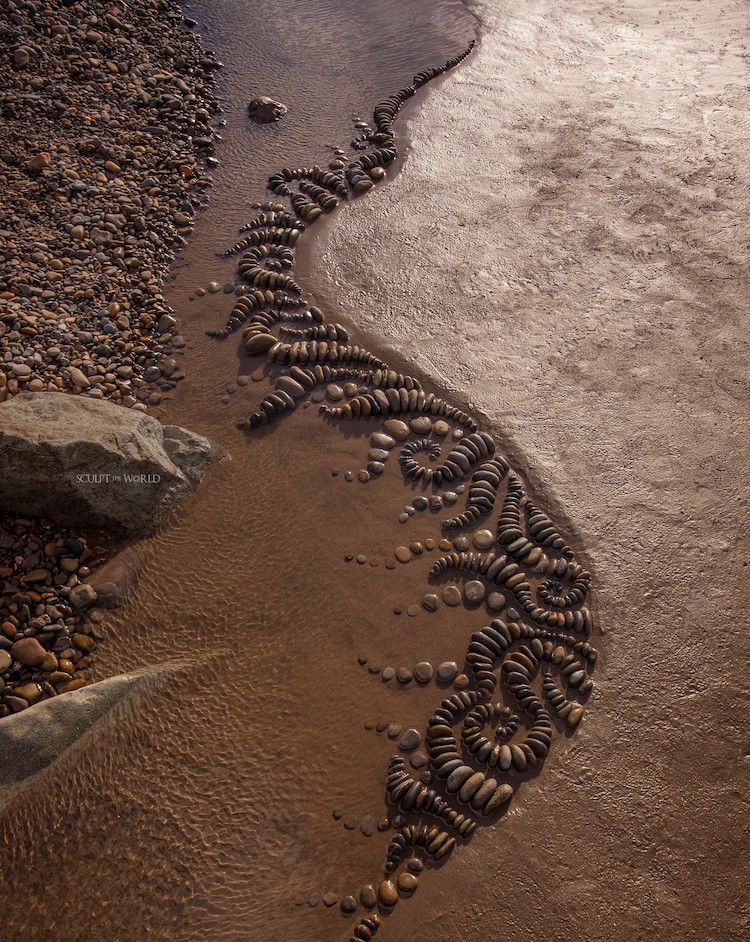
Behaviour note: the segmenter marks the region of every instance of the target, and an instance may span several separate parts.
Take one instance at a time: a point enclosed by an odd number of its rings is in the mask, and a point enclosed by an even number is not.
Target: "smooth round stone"
[[[347,482],[349,482],[353,481],[354,476],[352,471],[347,470],[344,474],[344,477]]]
[[[353,896],[346,896],[341,900],[340,907],[341,911],[346,914],[350,914],[354,912],[357,908],[357,902]]]
[[[411,431],[418,435],[428,435],[432,430],[432,422],[428,416],[424,415],[418,415],[410,420],[409,425]]]
[[[384,722],[378,722],[376,725],[376,732],[380,733],[384,732],[387,728],[388,724]]]
[[[357,818],[352,816],[348,816],[343,820],[344,826],[347,830],[355,830],[358,826],[358,822]]]
[[[495,613],[502,611],[506,603],[506,595],[500,592],[491,592],[486,599],[486,604],[487,608],[490,612]]]
[[[464,598],[468,604],[478,604],[485,598],[486,588],[484,582],[477,580],[469,580],[464,586]]]
[[[359,481],[366,484],[370,479],[370,475],[369,471],[365,469],[361,469],[357,475]]]
[[[454,681],[458,674],[459,669],[457,663],[453,661],[445,661],[440,664],[437,669],[436,674],[437,681],[440,683],[451,683]]]
[[[210,293],[218,293],[221,289],[221,285],[217,282],[213,281],[208,284],[207,288]]]
[[[424,545],[419,541],[415,541],[409,544],[409,548],[411,552],[417,555],[421,555],[424,551]]]
[[[459,588],[454,585],[448,585],[443,588],[442,593],[443,601],[448,605],[452,607],[458,606],[462,600],[462,594]]]
[[[423,496],[418,496],[413,499],[412,504],[417,511],[422,511],[426,510],[429,505],[429,502],[427,498]]]
[[[473,535],[473,542],[476,548],[483,550],[488,549],[494,545],[495,538],[492,532],[488,529],[479,529]]]
[[[410,763],[413,769],[421,769],[427,766],[429,760],[426,753],[419,750],[414,752],[413,752],[410,758]]]
[[[367,465],[367,470],[370,475],[378,476],[384,473],[385,469],[385,463],[378,461],[369,461]]]
[[[464,433],[463,429],[457,428],[452,431],[452,436],[456,441],[464,437]]]
[[[371,448],[368,454],[368,458],[373,461],[384,462],[388,459],[389,453],[387,450],[375,448]]]
[[[337,808],[332,810],[332,817],[336,820],[340,820],[343,816],[343,812],[339,809]]]
[[[388,725],[387,733],[388,737],[395,740],[401,733],[402,727],[397,723],[392,723]]]
[[[376,824],[375,819],[371,816],[367,816],[361,821],[360,829],[363,835],[369,837],[376,831]]]
[[[452,549],[452,544],[450,540],[446,538],[441,538],[438,543],[438,548],[443,551],[448,551]]]
[[[384,562],[385,568],[389,570],[391,570],[395,568],[396,564],[394,560],[389,558],[386,558]]]
[[[11,665],[12,659],[9,653],[5,650],[0,650],[0,673],[6,671]]]
[[[432,552],[435,548],[436,544],[435,540],[431,538],[427,538],[424,542],[425,549]]]
[[[398,519],[401,524],[405,523],[409,520],[409,516],[408,514],[404,512],[399,515]]]
[[[351,397],[357,395],[358,389],[357,385],[352,382],[348,382],[344,384],[343,389],[345,395]]]
[[[466,674],[462,673],[455,678],[454,683],[454,688],[457,690],[462,690],[466,689],[470,684],[470,679]]]
[[[238,376],[236,382],[239,387],[246,387],[250,381],[249,376],[243,374],[243,375]]]
[[[361,565],[364,565],[367,561],[367,556],[363,554],[360,554],[356,556],[356,562]]]
[[[424,684],[429,683],[433,676],[433,667],[429,662],[423,661],[417,664],[414,669],[414,674],[415,678],[419,683]]]
[[[409,872],[416,874],[418,874],[422,872],[424,868],[422,861],[418,858],[414,857],[407,861],[406,867]]]
[[[452,505],[456,503],[458,499],[458,495],[453,491],[446,491],[443,495],[443,500],[446,505]]]
[[[410,516],[413,516],[416,512],[416,508],[412,505],[405,505],[404,510],[404,512]]]
[[[46,651],[35,638],[29,637],[23,638],[12,645],[11,652],[12,657],[23,665],[30,667],[37,667],[41,665],[46,655]]]
[[[459,484],[455,489],[456,493],[459,495],[463,494],[465,490],[465,485],[461,484]]]
[[[379,903],[386,908],[390,908],[396,905],[398,901],[398,892],[395,884],[390,880],[384,880],[379,883],[377,893]]]
[[[397,441],[403,441],[407,439],[411,433],[408,425],[401,420],[394,418],[390,418],[385,421],[383,427],[386,433]]]
[[[322,898],[323,902],[326,907],[331,907],[336,904],[338,899],[336,894],[329,892],[324,894]]]
[[[373,556],[368,558],[368,564],[372,567],[377,567],[380,563],[382,559],[378,556]]]
[[[326,395],[329,400],[334,401],[338,401],[342,399],[344,394],[342,388],[336,384],[329,384],[326,388]]]
[[[336,467],[333,467],[331,471],[332,476],[335,477],[339,476],[341,472],[340,468]]]
[[[17,686],[13,692],[16,696],[21,698],[26,701],[29,705],[33,705],[38,702],[42,694],[42,690],[38,684],[31,682],[30,682]]]
[[[368,666],[368,670],[371,674],[375,675],[380,674],[382,669],[380,665],[376,663],[373,663]]]
[[[461,535],[454,538],[453,543],[454,548],[459,552],[467,552],[470,548],[470,543],[467,536]]]
[[[381,680],[386,683],[392,680],[396,675],[395,669],[389,666],[384,669],[381,676]]]
[[[406,751],[416,749],[421,743],[421,735],[417,729],[413,728],[409,728],[404,732],[399,741],[399,748]]]
[[[398,682],[405,685],[411,682],[413,678],[412,672],[407,668],[403,667],[399,667],[396,675]]]
[[[409,617],[416,617],[420,612],[420,606],[416,605],[412,605],[407,608],[406,612]]]
[[[320,389],[318,389],[313,391],[310,398],[313,403],[321,403],[325,400],[326,396],[325,391]]]
[[[396,440],[389,435],[380,432],[372,433],[370,441],[373,447],[385,450],[389,450],[396,446]]]
[[[412,554],[410,550],[407,546],[402,545],[395,548],[394,553],[395,558],[400,562],[405,564],[409,562],[412,558]]]
[[[309,907],[313,908],[317,907],[321,901],[321,898],[319,894],[314,894],[309,897],[308,901]]]
[[[439,495],[431,495],[428,502],[429,504],[429,508],[432,512],[436,512],[442,509],[443,505],[443,498]]]
[[[439,606],[439,600],[437,595],[429,594],[424,596],[421,602],[424,609],[431,612],[435,612]]]
[[[397,878],[397,887],[400,892],[407,895],[413,894],[416,890],[418,885],[418,881],[416,876],[409,872],[401,872]]]
[[[450,426],[446,421],[439,419],[432,425],[432,434],[438,437],[444,437],[448,435],[450,431]]]
[[[360,901],[363,907],[367,909],[373,909],[377,904],[377,894],[374,887],[371,885],[366,885],[360,889],[359,896]]]

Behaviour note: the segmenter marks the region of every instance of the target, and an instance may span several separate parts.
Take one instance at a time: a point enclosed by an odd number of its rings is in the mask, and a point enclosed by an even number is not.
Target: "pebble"
[[[438,682],[448,684],[453,682],[457,676],[459,669],[457,663],[454,661],[445,661],[438,666],[436,672],[436,678]]]
[[[381,676],[381,680],[384,682],[388,682],[392,680],[396,676],[396,672],[394,668],[389,666],[384,669]]]
[[[372,433],[370,441],[373,447],[385,450],[389,450],[396,446],[396,440],[391,436],[380,432]]]
[[[431,612],[435,612],[439,606],[439,600],[436,594],[427,594],[422,598],[421,603],[424,609]]]
[[[360,825],[360,829],[363,835],[369,837],[373,835],[376,829],[376,824],[375,819],[371,816],[366,816],[362,821]]]
[[[436,545],[436,541],[431,538],[427,538],[424,542],[424,546],[426,550],[430,551],[434,550]]]
[[[397,681],[401,684],[405,685],[411,682],[413,678],[413,674],[408,668],[404,667],[399,667],[396,674]]]
[[[421,744],[421,735],[417,729],[412,727],[406,730],[401,737],[398,744],[400,749],[407,751],[415,749]]]
[[[413,499],[412,504],[416,511],[422,511],[426,510],[429,505],[429,502],[427,498],[423,496],[418,496]]]
[[[390,880],[384,880],[379,883],[377,891],[378,900],[381,905],[387,908],[391,908],[395,906],[398,901],[398,892],[395,884]]]
[[[343,819],[344,827],[348,830],[353,830],[357,829],[358,825],[358,819],[353,816],[349,816]]]
[[[408,871],[415,874],[418,874],[422,872],[424,868],[422,861],[418,858],[412,857],[407,862],[406,866]]]
[[[328,892],[322,896],[322,901],[326,907],[331,907],[336,904],[338,899],[336,895],[332,892]]]
[[[429,508],[432,512],[436,512],[442,509],[443,505],[443,498],[439,495],[431,495],[429,498]]]
[[[406,610],[407,616],[412,617],[416,617],[420,612],[420,605],[410,605]]]
[[[455,549],[459,552],[467,552],[470,548],[470,543],[467,536],[463,535],[460,535],[453,539],[453,545]]]
[[[329,384],[326,388],[325,392],[328,399],[332,401],[338,401],[342,399],[344,394],[342,389],[339,385],[335,384]]]
[[[377,904],[377,894],[373,885],[369,884],[364,886],[360,889],[359,896],[360,901],[363,907],[367,909],[373,909]]]
[[[418,749],[417,751],[413,752],[410,758],[411,766],[415,769],[420,769],[427,766],[429,759],[426,753]]]
[[[40,643],[34,638],[28,637],[20,640],[14,643],[11,648],[11,656],[22,664],[29,667],[37,667],[41,665],[45,658],[46,652]]]
[[[414,541],[409,544],[409,550],[416,555],[421,555],[424,551],[424,545],[419,541]]]
[[[451,505],[455,504],[458,500],[458,494],[453,491],[446,491],[442,496],[443,500],[446,505]]]
[[[409,421],[409,426],[412,432],[418,435],[429,435],[432,430],[432,421],[427,415],[417,415]]]
[[[390,723],[387,729],[387,734],[390,739],[396,739],[400,735],[402,727],[397,723]]]
[[[494,545],[495,541],[495,535],[488,529],[479,529],[473,535],[473,542],[476,548],[482,550],[488,549]]]
[[[496,613],[502,611],[506,603],[506,597],[504,593],[498,592],[490,592],[486,599],[486,605],[489,612]]]
[[[414,669],[414,676],[417,681],[422,684],[426,684],[430,682],[433,676],[433,667],[429,662],[423,661],[417,664]]]
[[[479,580],[470,580],[464,584],[464,597],[467,604],[474,605],[478,604],[484,599],[486,592],[486,587],[484,582]]]
[[[438,544],[438,548],[443,551],[448,551],[452,549],[452,544],[450,540],[446,538],[441,538]]]
[[[470,683],[469,677],[466,674],[462,673],[455,678],[454,683],[454,688],[457,690],[464,690],[469,687]]]
[[[449,606],[453,607],[458,606],[461,602],[463,597],[459,588],[454,585],[448,585],[443,588],[442,593],[443,601]]]
[[[317,907],[321,901],[321,896],[318,894],[314,894],[309,897],[308,901],[308,905],[312,908]]]
[[[417,877],[412,873],[408,872],[400,872],[397,878],[397,888],[402,894],[409,895],[413,894],[416,890],[418,885]]]
[[[357,902],[353,896],[346,896],[341,900],[340,907],[342,912],[346,914],[350,914],[354,912],[357,908]]]
[[[363,554],[358,554],[356,557],[356,562],[361,565],[365,564],[367,561],[367,556]]]
[[[407,546],[401,545],[395,548],[394,555],[397,560],[402,563],[407,563],[411,560],[412,556],[410,549]]]
[[[357,475],[359,481],[365,483],[370,480],[370,473],[366,469],[361,469]]]
[[[384,421],[383,428],[387,434],[397,441],[403,441],[407,439],[411,433],[408,425],[399,419],[391,418]]]

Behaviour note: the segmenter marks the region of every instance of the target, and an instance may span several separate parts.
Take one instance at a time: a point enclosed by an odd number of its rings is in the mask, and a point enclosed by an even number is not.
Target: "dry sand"
[[[523,787],[515,811],[494,829],[481,833],[451,864],[451,879],[397,910],[388,922],[388,938],[577,940],[738,940],[746,937],[748,916],[740,901],[748,878],[742,831],[746,815],[747,644],[748,346],[746,339],[748,178],[747,5],[736,2],[492,2],[473,7],[483,24],[483,42],[465,66],[429,92],[410,129],[413,146],[399,177],[337,217],[312,277],[332,300],[345,288],[341,316],[372,327],[364,341],[413,354],[420,369],[471,401],[501,435],[518,469],[571,526],[594,572],[604,656],[590,713],[562,763]]]

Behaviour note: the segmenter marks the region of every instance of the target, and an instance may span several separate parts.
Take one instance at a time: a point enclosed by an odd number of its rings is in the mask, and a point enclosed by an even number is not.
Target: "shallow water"
[[[415,72],[459,52],[474,35],[475,23],[459,3],[282,2],[247,5],[236,1],[187,5],[226,68],[219,77],[226,124],[211,205],[198,220],[194,238],[176,264],[168,298],[177,312],[187,345],[181,359],[188,377],[163,407],[161,418],[206,434],[227,447],[231,457],[209,471],[198,491],[155,538],[143,545],[144,573],[131,603],[111,618],[95,672],[100,677],[157,663],[179,661],[179,672],[163,689],[67,757],[6,814],[5,917],[22,938],[217,940],[348,938],[354,921],[333,908],[307,906],[307,897],[332,891],[340,898],[379,877],[389,832],[366,837],[331,816],[334,808],[358,819],[386,814],[383,788],[393,742],[363,724],[382,721],[422,727],[441,696],[436,687],[386,685],[356,660],[411,667],[418,661],[462,660],[469,634],[487,620],[486,612],[447,608],[410,618],[392,611],[420,602],[437,550],[389,572],[382,561],[403,541],[439,537],[442,514],[419,514],[403,527],[396,518],[414,492],[391,465],[382,479],[364,484],[331,475],[332,466],[356,471],[365,465],[371,427],[363,422],[334,427],[304,407],[248,438],[235,429],[267,392],[267,383],[251,383],[221,402],[227,384],[260,364],[238,353],[238,336],[218,344],[203,333],[224,326],[232,299],[222,293],[191,300],[198,286],[235,279],[237,260],[215,257],[237,240],[237,228],[254,214],[249,203],[265,199],[264,180],[280,166],[321,162],[353,136],[352,118],[368,118],[374,102],[405,84]],[[252,127],[245,115],[246,102],[257,93],[280,98],[290,109],[278,126]],[[503,826],[477,835],[472,845],[498,856]],[[438,901],[451,887],[450,870],[428,880]],[[380,559],[376,566],[344,560],[357,552]],[[413,938],[428,938],[429,927],[414,926]]]

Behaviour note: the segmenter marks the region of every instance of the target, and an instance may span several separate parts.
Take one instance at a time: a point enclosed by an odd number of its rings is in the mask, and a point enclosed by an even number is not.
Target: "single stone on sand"
[[[343,391],[341,387],[336,384],[329,384],[326,388],[326,394],[329,400],[334,401],[340,401],[343,397]]]
[[[448,585],[443,588],[442,594],[443,600],[449,606],[454,607],[460,604],[462,600],[462,594],[459,588],[454,585]]]
[[[394,668],[389,666],[384,669],[380,679],[384,682],[388,682],[394,678],[396,673]]]
[[[418,769],[424,768],[427,765],[429,760],[427,754],[420,750],[413,752],[410,758],[411,768]]]
[[[443,500],[446,505],[452,505],[456,503],[458,499],[458,495],[453,491],[446,491],[443,495]]]
[[[399,724],[394,722],[389,724],[387,731],[388,738],[395,739],[400,735],[402,727]]]
[[[452,548],[452,544],[450,540],[446,538],[441,538],[438,543],[438,548],[443,551],[448,551]]]
[[[413,678],[412,671],[405,667],[399,667],[396,674],[397,679],[400,684],[407,684],[411,682]]]
[[[372,885],[367,885],[362,887],[359,893],[360,903],[367,909],[371,909],[375,907],[377,903],[377,895],[375,889]]]
[[[494,613],[502,611],[506,603],[506,597],[504,593],[498,592],[492,592],[487,596],[486,605],[489,611]]]
[[[363,835],[369,837],[376,831],[376,824],[375,819],[371,816],[366,816],[362,821],[360,825],[360,829]]]
[[[353,896],[346,896],[341,900],[340,907],[342,912],[348,914],[352,913],[356,910],[357,906],[357,902]]]
[[[431,495],[429,498],[429,508],[432,512],[436,512],[442,509],[443,505],[443,498],[439,495]]]
[[[339,820],[343,817],[343,813],[340,809],[336,808],[332,810],[332,816],[335,820]]]
[[[349,816],[344,819],[344,827],[348,830],[355,830],[358,826],[358,821],[356,817],[352,816]]]
[[[359,481],[364,483],[370,481],[370,474],[366,469],[361,469],[357,475]]]
[[[412,504],[417,511],[423,511],[427,509],[429,503],[427,498],[423,496],[418,496],[413,499]]]
[[[429,683],[433,675],[433,667],[429,662],[423,661],[417,664],[414,669],[414,674],[415,678],[419,683],[424,684]]]
[[[418,435],[428,435],[432,430],[432,422],[428,416],[424,415],[420,415],[411,419],[409,423],[412,432]]]
[[[437,681],[440,683],[452,683],[458,674],[458,666],[456,662],[452,661],[445,661],[440,664],[437,669],[436,674]]]
[[[469,540],[467,536],[462,534],[453,539],[453,544],[454,548],[459,552],[467,552],[470,548],[470,544]]]
[[[367,556],[364,554],[358,554],[356,557],[356,562],[361,565],[364,565],[367,561]]]
[[[481,550],[489,549],[494,544],[495,540],[494,534],[488,529],[480,529],[475,532],[473,536],[473,540],[475,547]]]
[[[434,550],[436,545],[436,541],[431,538],[427,538],[424,542],[424,546],[426,550],[430,551]]]
[[[370,441],[373,447],[386,450],[392,449],[396,444],[396,440],[392,437],[383,433],[377,432],[372,434]]]
[[[417,748],[421,743],[421,735],[418,730],[412,727],[406,730],[401,737],[398,744],[400,749],[407,751]]]
[[[418,880],[414,874],[407,872],[401,872],[397,878],[397,887],[400,892],[406,895],[410,895],[416,891],[418,884]]]
[[[417,555],[421,555],[424,551],[424,545],[419,541],[414,541],[408,545],[411,552]]]
[[[318,906],[321,900],[320,894],[313,894],[308,898],[308,903],[311,908],[314,908]]]
[[[402,545],[395,548],[394,555],[397,560],[402,563],[406,563],[410,561],[412,557],[412,554],[410,550],[407,546]]]
[[[450,431],[450,425],[443,420],[437,420],[434,424],[432,428],[432,432],[435,436],[442,437],[447,436]]]
[[[462,690],[466,689],[470,684],[470,679],[466,674],[462,673],[455,678],[454,683],[454,688],[458,690]]]
[[[437,595],[431,594],[423,596],[421,603],[422,605],[427,611],[434,612],[439,608],[439,600]]]
[[[403,441],[408,438],[411,433],[408,424],[398,419],[392,418],[385,421],[383,427],[386,433],[398,441]]]
[[[406,612],[409,617],[416,617],[420,612],[420,606],[415,604],[416,605],[411,605],[407,608]]]
[[[384,880],[379,883],[377,892],[378,896],[378,900],[383,907],[390,908],[395,906],[398,901],[398,892],[395,884],[390,880]]]
[[[413,857],[406,863],[407,870],[414,874],[418,874],[422,872],[424,868],[422,861],[419,858]]]
[[[486,588],[484,582],[477,580],[469,580],[464,587],[464,596],[466,603],[473,605],[478,604],[485,598]]]
[[[327,893],[323,895],[322,899],[325,906],[330,907],[336,904],[337,900],[337,895],[331,892],[327,892]]]

